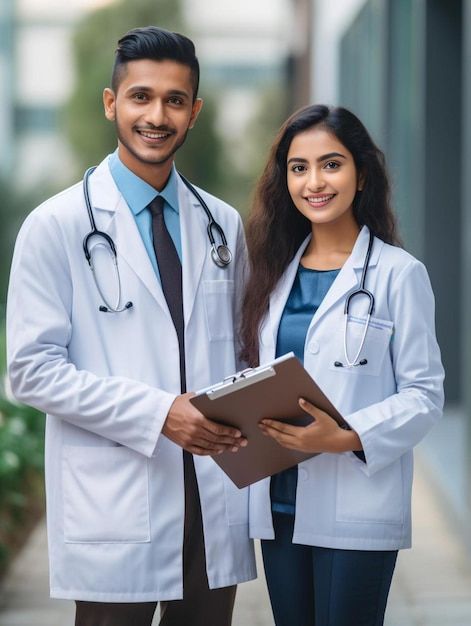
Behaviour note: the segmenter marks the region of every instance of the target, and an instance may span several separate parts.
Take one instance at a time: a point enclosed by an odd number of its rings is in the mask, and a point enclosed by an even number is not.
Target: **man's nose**
[[[150,123],[155,126],[165,125],[167,121],[166,114],[166,110],[164,104],[161,100],[156,99],[146,111],[146,121]]]

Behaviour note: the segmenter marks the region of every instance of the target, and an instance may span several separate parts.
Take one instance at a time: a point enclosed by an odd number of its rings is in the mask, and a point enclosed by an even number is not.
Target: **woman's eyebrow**
[[[340,158],[344,159],[348,158],[344,155],[340,153],[336,152],[333,152],[322,155],[316,159],[318,163],[332,158]],[[288,164],[292,162],[304,163],[308,163],[308,160],[304,158],[298,157],[292,157],[287,161],[287,165]]]
[[[321,156],[317,158],[317,161],[320,162],[328,159],[341,157],[340,158],[346,159],[346,156],[340,153],[336,152],[332,152]]]

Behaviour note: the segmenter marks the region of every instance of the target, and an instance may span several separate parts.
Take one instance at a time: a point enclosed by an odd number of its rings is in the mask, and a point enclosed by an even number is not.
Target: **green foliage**
[[[287,110],[288,95],[284,85],[273,84],[264,88],[260,95],[259,104],[247,129],[246,135],[233,149],[244,153],[244,171],[233,172],[234,168],[228,168],[232,173],[231,181],[227,187],[227,196],[232,204],[237,207],[243,217],[247,216],[251,205],[256,182],[260,176],[268,159],[270,148],[280,127],[288,115]]]
[[[111,73],[116,45],[119,38],[131,28],[153,24],[172,30],[188,33],[183,26],[179,0],[124,0],[89,14],[77,29],[74,42],[77,80],[74,92],[64,112],[64,124],[79,163],[78,177],[89,165],[99,163],[105,155],[116,149],[116,137],[114,125],[104,118],[102,99],[103,89],[110,85]],[[187,143],[178,153],[178,164],[184,174],[196,184],[216,193],[223,187],[221,166],[221,144],[214,130],[214,107],[205,95],[205,105],[194,129],[189,133]]]
[[[18,541],[18,532],[23,526],[28,524],[28,517],[31,513],[33,500],[38,497],[38,483],[42,476],[44,452],[44,417],[37,411],[29,407],[18,405],[0,396],[0,571],[3,569],[11,549]]]
[[[14,191],[12,186],[8,181],[0,179],[0,216],[2,227],[0,230],[0,320],[3,316],[3,312],[6,300],[6,294],[11,260],[15,238],[21,223],[28,212],[37,204],[31,194],[27,195],[21,195]]]

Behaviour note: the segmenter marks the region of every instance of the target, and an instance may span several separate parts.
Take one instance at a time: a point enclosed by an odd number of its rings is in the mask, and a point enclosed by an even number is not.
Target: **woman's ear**
[[[359,179],[358,177],[357,191],[363,191],[364,186],[366,181],[365,176],[364,174],[360,174]]]

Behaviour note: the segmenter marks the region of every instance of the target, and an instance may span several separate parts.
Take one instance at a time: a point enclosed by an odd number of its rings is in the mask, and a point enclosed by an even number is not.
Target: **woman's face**
[[[352,154],[334,135],[321,127],[312,127],[296,135],[291,142],[287,157],[287,184],[290,195],[296,208],[313,224],[327,224],[347,220],[353,220],[352,203],[356,193],[363,185],[358,176]]]

